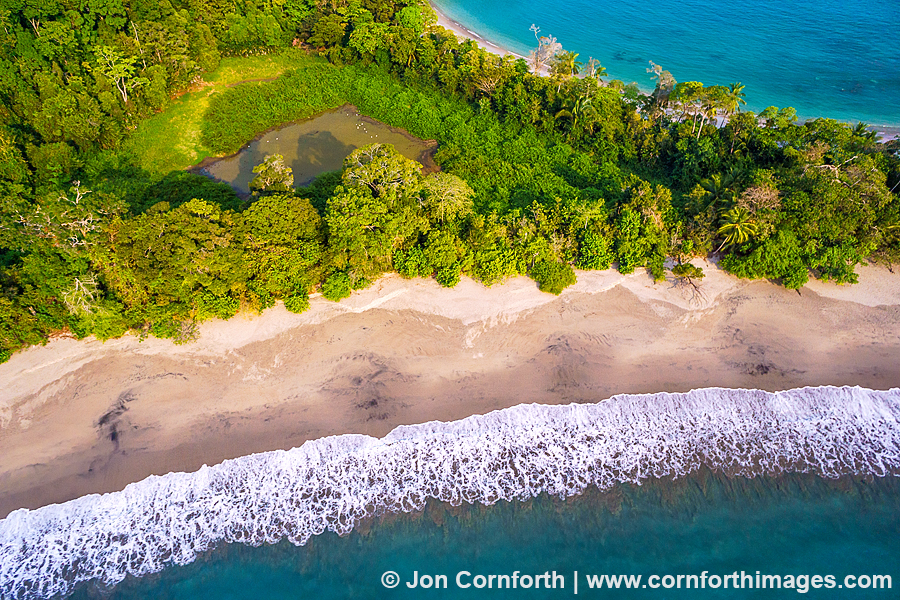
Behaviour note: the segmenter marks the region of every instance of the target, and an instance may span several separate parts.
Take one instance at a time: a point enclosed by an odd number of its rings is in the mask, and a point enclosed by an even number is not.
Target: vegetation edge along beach
[[[530,274],[542,289],[556,293],[575,280],[573,269],[647,269],[659,280],[670,266],[678,276],[696,282],[704,273],[689,261],[714,253],[726,270],[741,277],[774,279],[798,289],[810,276],[851,284],[860,261],[895,261],[898,249],[898,156],[866,131],[823,118],[798,125],[790,108],[757,115],[740,111],[741,86],[680,82],[659,66],[652,95],[604,81],[602,66],[591,63],[585,77],[575,57],[543,37],[534,57],[540,64],[494,56],[434,25],[434,14],[428,4],[341,3],[320,7],[294,2],[271,9],[262,4],[221,13],[192,10],[190,5],[111,6],[74,18],[65,5],[18,9],[5,16],[3,98],[2,357],[59,331],[110,338],[129,330],[188,341],[201,320],[265,308],[280,298],[292,310],[304,310],[309,293],[319,289],[335,300],[393,270],[407,277],[432,276],[449,286],[465,273],[489,285],[516,274]],[[268,79],[275,61],[283,74],[276,79],[207,91],[206,107],[180,135],[158,140],[167,147],[190,143],[216,153],[232,152],[261,130],[351,101],[364,113],[441,144],[435,158],[443,172],[425,177],[385,146],[355,156],[345,169],[298,191],[277,180],[260,188],[257,202],[242,202],[227,188],[158,163],[148,170],[139,158],[153,149],[129,143],[148,123],[186,107],[170,94],[196,86],[203,95],[204,75],[245,61],[266,67],[241,79]],[[530,68],[545,66],[550,76],[532,76]],[[723,112],[730,116],[723,128],[712,125]]]

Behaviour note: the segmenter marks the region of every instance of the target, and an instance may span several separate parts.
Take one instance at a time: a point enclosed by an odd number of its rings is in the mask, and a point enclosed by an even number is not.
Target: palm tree
[[[561,51],[552,57],[551,71],[551,75],[559,81],[557,92],[561,89],[562,83],[579,74],[583,63],[577,61],[579,54],[569,51]]]
[[[859,136],[871,141],[877,137],[878,133],[875,131],[869,130],[867,123],[860,122],[853,128],[853,133],[855,136]]]
[[[746,209],[739,207],[735,207],[725,213],[723,219],[724,223],[717,231],[717,235],[724,236],[724,240],[721,246],[717,250],[717,252],[728,246],[737,245],[745,243],[753,236],[757,234],[758,229],[750,214]]]
[[[701,180],[699,185],[707,192],[706,199],[711,201],[707,206],[718,203],[721,200],[730,199],[732,195],[728,190],[732,182],[731,178],[727,174],[724,178],[721,174],[713,174],[710,178]]]
[[[692,198],[691,203],[686,207],[688,211],[694,214],[701,214],[712,208],[717,215],[721,209],[720,204],[726,204],[733,200],[734,193],[731,189],[735,182],[736,178],[734,172],[723,175],[719,174],[715,174],[708,178],[700,181],[699,185],[705,193],[701,195],[691,194]]]
[[[591,96],[586,93],[578,95],[574,95],[567,100],[567,106],[556,113],[555,119],[568,118],[572,121],[572,132],[576,131],[579,125],[586,127],[590,133],[593,133],[594,120],[590,118],[597,116],[596,110],[593,106]]]
[[[728,114],[732,114],[740,111],[740,105],[746,105],[744,90],[745,86],[739,82],[731,84],[725,100],[725,109]]]

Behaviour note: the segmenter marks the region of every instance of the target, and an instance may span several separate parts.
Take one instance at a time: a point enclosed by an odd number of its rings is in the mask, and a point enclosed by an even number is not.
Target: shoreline
[[[456,34],[458,38],[474,40],[482,49],[499,56],[511,55],[517,58],[527,59],[527,57],[496,44],[467,27],[461,23],[447,16],[434,2],[429,2],[437,17],[437,25],[449,30]]]
[[[297,447],[305,441],[348,432],[381,437],[399,425],[455,420],[527,402],[550,404],[593,402],[621,393],[681,392],[712,387],[781,390],[820,385],[858,385],[873,389],[900,387],[900,276],[878,266],[861,267],[857,287],[814,282],[797,293],[764,281],[742,281],[701,260],[706,275],[698,294],[669,280],[655,285],[645,271],[626,276],[613,271],[578,273],[579,282],[557,297],[539,292],[531,280],[521,277],[487,288],[467,278],[450,291],[429,280],[404,280],[392,274],[338,304],[314,296],[308,312],[296,316],[279,305],[260,314],[202,323],[200,340],[184,347],[154,337],[140,343],[133,335],[110,341],[59,339],[17,354],[0,369],[0,518],[19,507],[33,508],[90,494],[119,490],[150,475],[197,470],[200,466],[259,452]]]
[[[527,57],[507,49],[494,43],[484,36],[470,29],[463,24],[447,16],[433,1],[429,0],[431,6],[438,18],[437,24],[453,32],[460,38],[472,39],[483,49],[499,56],[509,54],[517,58],[527,59]],[[892,125],[869,124],[868,129],[880,135],[879,143],[885,143],[895,140],[900,140],[900,124]],[[651,93],[649,89],[645,86],[639,86],[643,93]],[[838,121],[844,123],[853,124],[853,121]],[[806,118],[807,122],[819,117]]]
[[[381,439],[348,434],[320,439],[294,449],[246,456],[190,473],[174,473],[133,483],[121,493],[86,497],[38,511],[17,511],[0,524],[1,590],[14,592],[39,580],[45,596],[65,595],[79,583],[92,580],[111,587],[130,575],[139,577],[163,570],[173,563],[186,564],[223,541],[257,546],[285,539],[298,546],[327,531],[345,536],[375,517],[423,512],[431,499],[457,506],[464,503],[485,505],[546,496],[563,499],[580,496],[590,488],[608,492],[624,484],[671,481],[703,470],[728,478],[775,477],[804,472],[825,480],[852,477],[889,477],[900,472],[900,388],[878,392],[857,387],[814,387],[775,393],[753,390],[706,389],[683,394],[619,395],[597,403],[556,406],[528,404],[452,422],[434,422],[397,428]]]

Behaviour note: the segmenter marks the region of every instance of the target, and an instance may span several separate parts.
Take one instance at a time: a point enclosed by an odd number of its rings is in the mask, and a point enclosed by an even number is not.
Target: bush
[[[683,263],[672,268],[672,272],[676,277],[688,279],[694,279],[699,280],[705,277],[702,268],[696,266],[691,263]]]
[[[226,320],[234,316],[239,309],[240,305],[238,300],[230,296],[220,296],[205,292],[200,294],[197,300],[197,319],[200,321],[215,317]]]
[[[335,272],[326,279],[322,287],[322,293],[325,298],[336,302],[351,295],[351,283],[347,274],[343,272]]]
[[[396,270],[403,278],[410,279],[418,277],[427,277],[432,274],[432,270],[422,249],[417,246],[407,251],[402,251],[398,250],[394,255],[394,265]]]
[[[304,293],[289,296],[284,299],[285,308],[290,312],[298,314],[302,313],[309,309],[310,305],[308,294]]]
[[[98,338],[102,340],[117,338],[125,334],[128,329],[128,326],[122,314],[118,311],[106,310],[100,310],[93,320],[91,331]]]
[[[550,260],[545,260],[537,263],[531,270],[530,275],[538,284],[541,291],[558,295],[567,287],[575,283],[576,279],[575,273],[569,264]]]
[[[808,282],[809,273],[796,237],[794,233],[783,229],[777,231],[776,235],[766,240],[745,256],[730,254],[724,257],[720,264],[724,270],[739,277],[751,279],[764,278],[780,280],[787,289],[798,289]]]
[[[325,110],[338,107],[343,103],[339,69],[321,61],[310,61],[301,69],[288,72],[274,81],[263,83],[250,83],[228,89],[212,96],[209,107],[204,117],[201,134],[203,143],[216,153],[226,154],[236,151],[249,140],[273,125],[309,117]]]
[[[458,284],[460,280],[461,270],[459,264],[455,264],[451,266],[439,269],[436,275],[436,280],[442,287],[453,288]]]
[[[610,241],[608,238],[594,231],[588,231],[581,238],[578,250],[577,266],[581,269],[586,270],[604,270],[609,268],[614,257]]]
[[[496,245],[474,253],[473,273],[485,286],[490,286],[507,278],[518,274],[515,254],[506,240],[502,239]]]

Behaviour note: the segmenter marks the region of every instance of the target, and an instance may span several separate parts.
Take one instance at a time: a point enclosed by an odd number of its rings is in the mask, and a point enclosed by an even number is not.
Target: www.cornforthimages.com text
[[[705,570],[699,574],[631,575],[590,574],[574,571],[571,575],[550,571],[535,574],[516,571],[505,574],[479,574],[464,570],[453,574],[427,574],[414,571],[403,581],[397,572],[387,570],[380,579],[384,587],[391,589],[401,585],[413,589],[446,589],[450,584],[460,589],[542,589],[571,590],[575,595],[586,589],[792,589],[799,593],[806,593],[811,590],[826,589],[892,589],[891,575],[879,574],[844,575],[777,575],[743,571],[726,574],[712,574]]]

